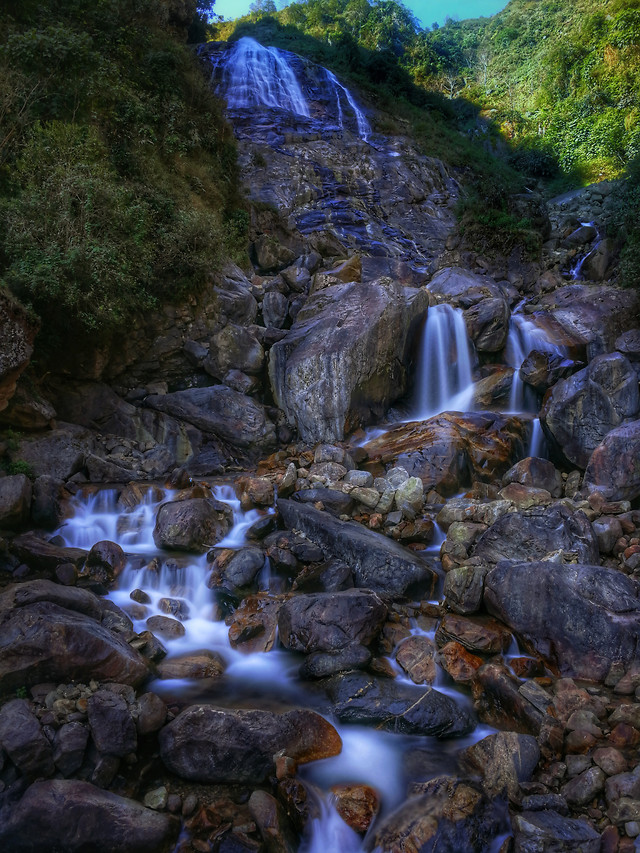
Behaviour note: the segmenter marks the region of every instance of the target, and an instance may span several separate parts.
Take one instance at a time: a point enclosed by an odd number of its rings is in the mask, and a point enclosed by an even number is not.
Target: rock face
[[[637,649],[640,636],[640,584],[617,571],[597,566],[581,565],[561,565],[548,562],[529,562],[515,564],[503,563],[488,573],[485,580],[484,602],[487,610],[506,624],[557,668],[562,675],[580,677],[597,681],[605,679],[613,663],[626,669],[637,660]]]
[[[558,382],[545,400],[541,413],[541,421],[546,434],[570,462],[585,468],[593,451],[612,429],[637,416],[640,406],[637,375],[629,361],[619,352],[595,358],[587,367],[565,380]]]
[[[160,736],[160,751],[162,759],[167,768],[184,779],[206,783],[261,783],[274,769],[274,755],[282,750],[285,755],[301,763],[338,754],[342,746],[341,740],[334,728],[318,714],[307,710],[295,710],[282,714],[256,710],[230,711],[206,705],[196,705],[188,708],[162,730]]]
[[[137,802],[100,789],[87,782],[75,780],[51,780],[38,782],[30,786],[20,801],[0,823],[0,846],[5,850],[17,853],[47,853],[54,850],[63,850],[67,853],[80,853],[90,850],[100,853],[168,853],[179,831],[179,822],[171,816],[147,809]]]
[[[599,550],[597,538],[589,521],[581,511],[574,512],[561,505],[555,505],[548,508],[535,507],[521,512],[504,514],[479,538],[473,549],[473,556],[487,563],[498,563],[502,560],[522,561],[527,560],[535,561],[555,552],[562,551],[564,555],[577,562],[595,564],[599,563]]]
[[[516,417],[488,412],[464,413],[444,413],[426,421],[403,424],[393,428],[383,436],[368,443],[366,449],[371,461],[384,460],[405,468],[411,476],[420,477],[426,489],[433,488],[445,497],[457,493],[461,487],[470,485],[473,479],[488,481],[498,478],[510,468],[518,456],[522,456],[528,428],[526,421]]]
[[[382,415],[394,400],[398,399],[406,388],[409,351],[418,324],[428,308],[427,292],[405,288],[389,279],[383,278],[367,284],[353,283],[334,285],[312,295],[298,315],[295,323],[284,339],[271,348],[269,372],[274,398],[290,423],[296,425],[301,438],[308,442],[343,439],[345,433]]]
[[[91,593],[41,580],[10,587],[0,595],[0,692],[5,693],[22,687],[44,682],[88,681],[92,678],[134,685],[141,683],[149,672],[146,662],[121,636],[101,623],[111,611]]]
[[[636,420],[611,430],[594,450],[587,465],[584,482],[586,488],[599,490],[608,501],[633,500],[640,495],[640,421]]]
[[[353,522],[342,522],[327,513],[293,500],[280,499],[277,503],[278,509],[288,528],[300,530],[309,539],[323,549],[325,556],[339,558],[351,566],[356,586],[398,595],[413,594],[423,591],[425,596],[435,583],[435,574],[417,555],[385,537]]]
[[[18,303],[4,291],[0,293],[0,328],[2,328],[2,342],[0,346],[0,412],[6,408],[16,389],[16,384],[19,377],[28,364],[32,354],[34,340],[38,330],[38,322]]]
[[[10,476],[0,478],[0,527],[9,528],[19,526],[28,519],[31,505],[32,489],[30,481],[23,473]]]
[[[231,514],[228,506],[210,498],[194,498],[168,502],[159,507],[153,534],[156,545],[161,548],[182,550],[197,553],[203,553],[224,537],[231,525]]]

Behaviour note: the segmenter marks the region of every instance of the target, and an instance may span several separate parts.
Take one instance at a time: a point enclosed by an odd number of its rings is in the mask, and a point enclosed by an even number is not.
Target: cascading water
[[[213,87],[226,100],[228,108],[235,111],[266,107],[282,110],[310,119],[312,113],[310,102],[315,99],[305,94],[296,73],[296,64],[303,61],[291,53],[274,47],[266,47],[250,37],[243,37],[227,49],[211,55]],[[369,123],[350,92],[331,71],[320,66],[314,66],[314,76],[321,91],[321,100],[328,102],[336,127],[342,130],[347,129],[349,120],[355,121],[354,129],[365,142],[369,141],[371,130]],[[312,84],[307,79],[305,89]]]
[[[447,304],[439,304],[429,309],[425,326],[417,371],[416,386],[415,419],[424,420],[445,411],[466,411],[473,400],[473,346],[469,339],[462,311]]]
[[[584,280],[582,270],[585,263],[589,257],[594,254],[600,244],[600,235],[598,231],[596,235],[596,241],[594,247],[588,252],[580,257],[571,267],[569,271],[569,277],[575,281],[580,281]],[[587,227],[587,226],[596,227],[596,222],[582,222],[580,226]]]

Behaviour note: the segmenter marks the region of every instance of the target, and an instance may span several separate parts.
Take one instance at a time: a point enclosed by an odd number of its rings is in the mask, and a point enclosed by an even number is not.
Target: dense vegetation
[[[198,288],[223,258],[238,251],[244,236],[246,213],[238,209],[235,144],[196,58],[186,44],[187,27],[199,24],[195,0],[181,4],[150,0],[13,0],[3,3],[0,24],[0,280],[46,321],[43,331],[49,342],[122,330],[131,314]]]

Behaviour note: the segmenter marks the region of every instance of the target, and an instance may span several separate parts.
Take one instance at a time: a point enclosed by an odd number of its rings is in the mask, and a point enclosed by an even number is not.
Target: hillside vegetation
[[[235,143],[200,66],[186,42],[189,24],[198,22],[195,3],[169,3],[153,0],[13,0],[3,3],[0,20],[0,282],[44,319],[43,334],[52,343],[122,331],[132,314],[198,289],[223,258],[241,251],[247,215],[238,208]]]

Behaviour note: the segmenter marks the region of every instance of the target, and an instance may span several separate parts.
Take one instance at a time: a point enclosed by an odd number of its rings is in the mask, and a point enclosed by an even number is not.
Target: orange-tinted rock
[[[282,605],[286,599],[282,596],[273,596],[265,594],[258,594],[246,597],[234,612],[229,629],[229,639],[232,646],[241,648],[248,653],[270,651],[275,641],[278,617]]]
[[[577,730],[568,733],[565,740],[565,749],[568,754],[586,754],[596,745],[596,739],[590,732],[583,730]]]
[[[396,661],[415,684],[432,684],[436,676],[436,669],[434,657],[436,649],[434,644],[429,638],[422,636],[412,636],[402,642],[396,653]]]
[[[510,394],[513,382],[513,368],[507,367],[499,367],[490,374],[477,382],[474,387],[474,394],[472,404],[474,410],[493,410],[506,407],[509,402]]]
[[[464,646],[457,642],[452,641],[445,644],[440,650],[438,654],[438,662],[445,670],[455,682],[460,683],[471,681],[476,672],[484,663],[483,659],[470,653]]]
[[[338,813],[351,828],[360,833],[365,833],[368,829],[379,810],[380,804],[379,798],[375,790],[368,786],[360,785],[335,785],[330,789],[335,798],[335,807]]]
[[[161,679],[194,679],[217,678],[221,676],[224,670],[224,663],[221,657],[213,652],[204,651],[165,660],[158,665],[158,673]]]
[[[516,676],[520,678],[531,678],[541,674],[543,671],[543,666],[541,662],[532,658],[522,657],[512,658],[509,662],[510,667]]]
[[[512,639],[512,635],[506,627],[493,618],[479,616],[472,619],[449,612],[443,619],[436,633],[435,639],[439,649],[451,640],[459,642],[469,651],[487,654],[495,654],[506,651],[510,646]]]
[[[526,509],[533,506],[550,504],[552,499],[549,492],[545,490],[523,485],[516,483],[511,483],[500,491],[500,497],[513,503],[517,509]]]
[[[618,747],[637,746],[640,741],[640,732],[636,729],[624,723],[619,723],[611,732],[608,737],[609,742],[614,746]]]

